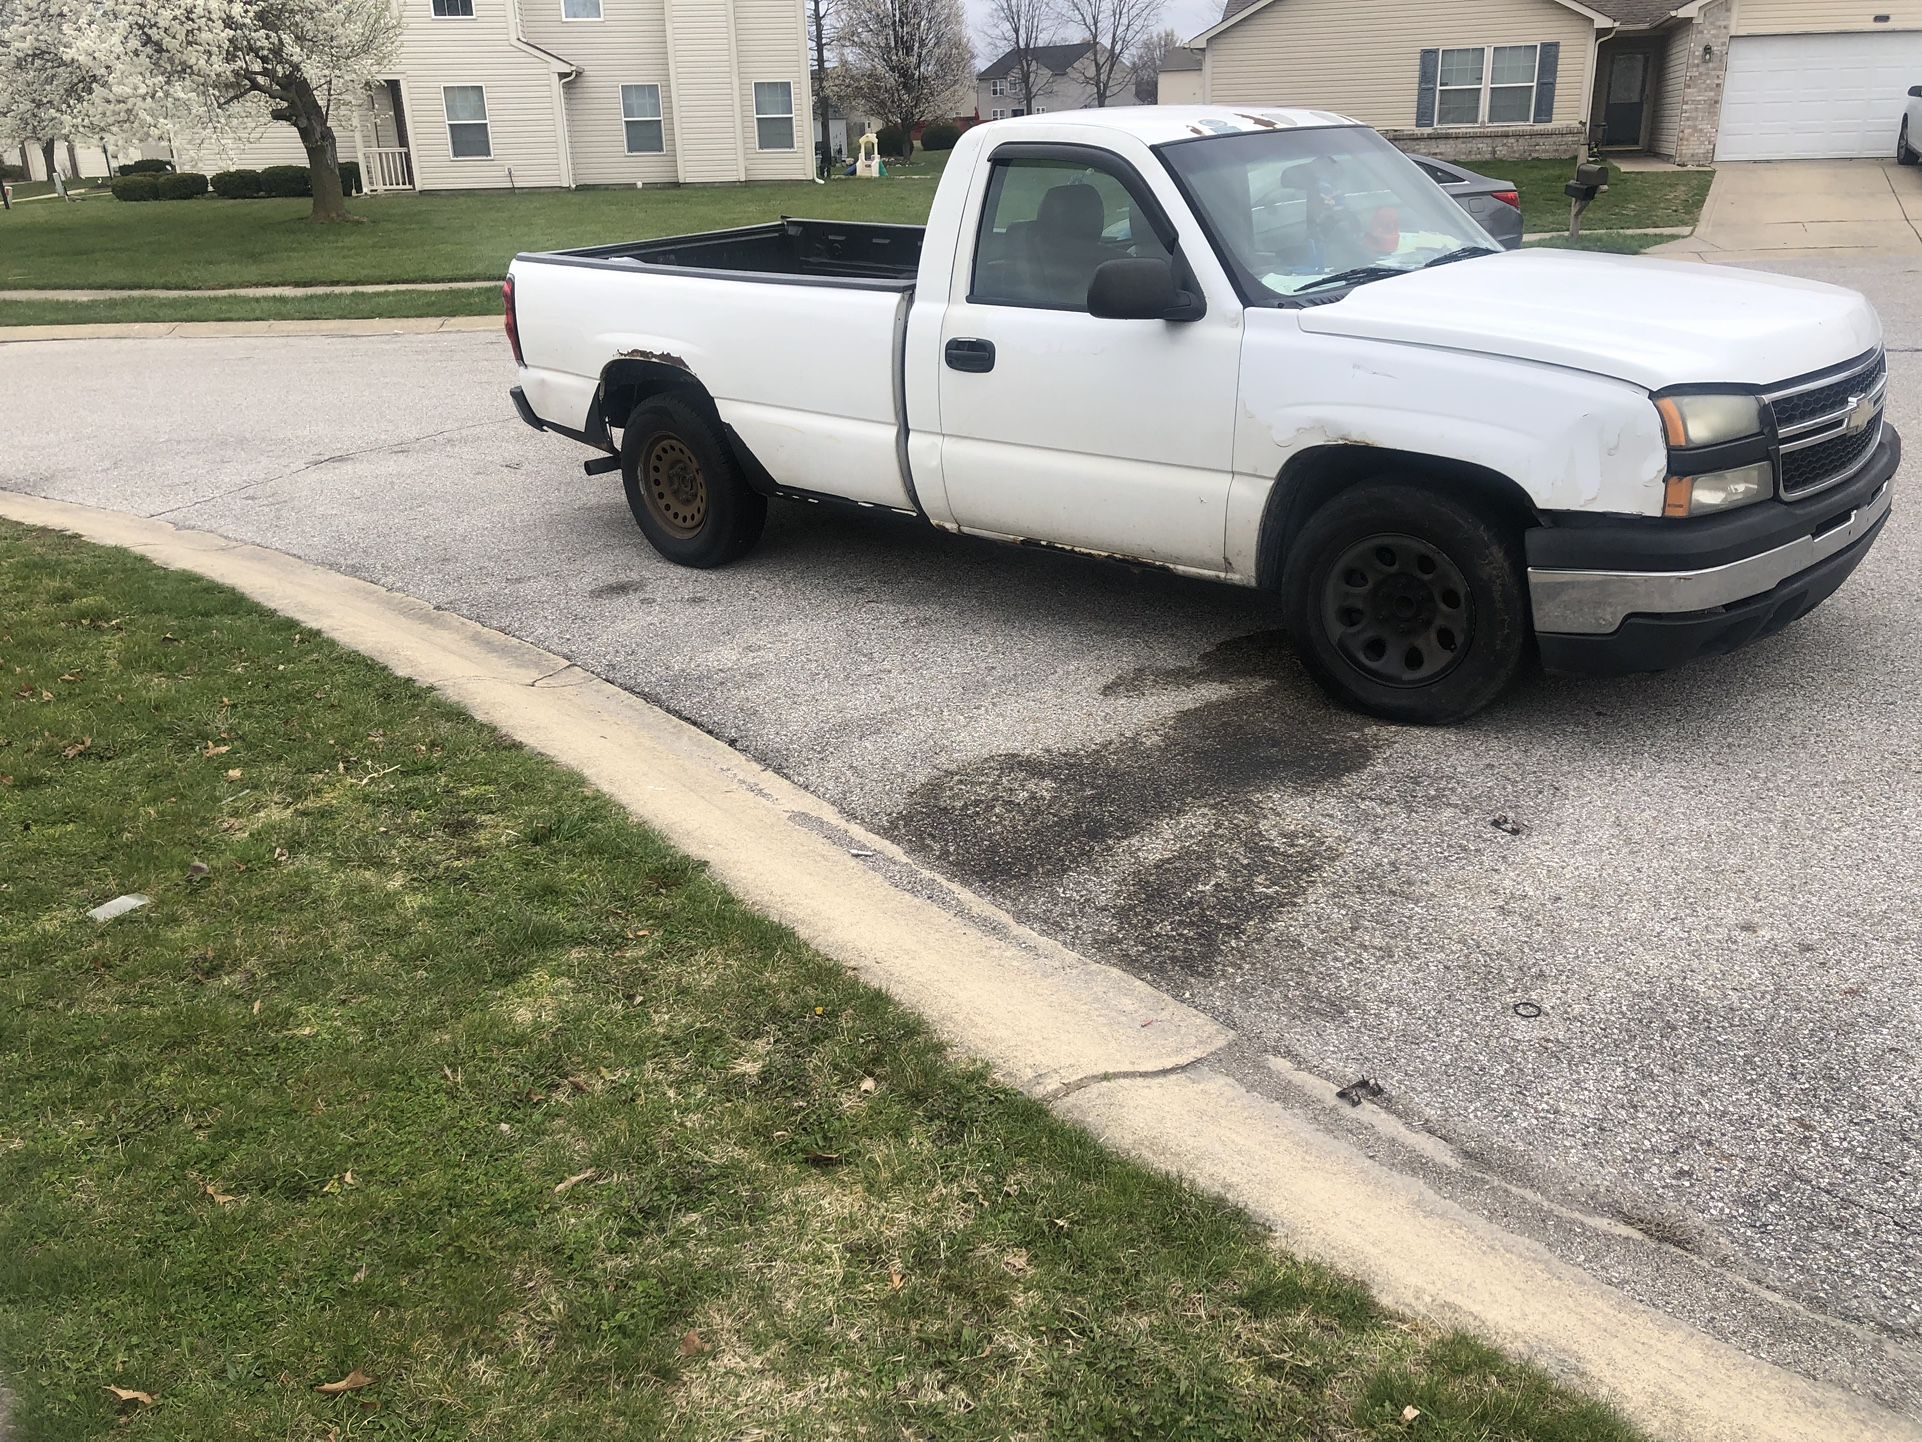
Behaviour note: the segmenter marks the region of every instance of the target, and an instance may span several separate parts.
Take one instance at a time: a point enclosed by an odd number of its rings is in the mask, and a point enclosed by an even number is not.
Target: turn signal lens
[[[1773,492],[1773,469],[1770,463],[1765,462],[1723,471],[1691,476],[1669,476],[1666,483],[1664,515],[1670,517],[1686,517],[1730,510],[1768,498]]]
[[[1516,190],[1492,192],[1490,198],[1517,210],[1521,210],[1521,198]]]
[[[1671,448],[1695,447],[1714,445],[1758,435],[1762,429],[1759,400],[1751,395],[1736,393],[1698,393],[1657,397],[1655,404],[1662,418],[1667,442]]]

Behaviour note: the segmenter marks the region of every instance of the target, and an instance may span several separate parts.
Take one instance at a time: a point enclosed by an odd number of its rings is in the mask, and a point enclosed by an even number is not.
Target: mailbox
[[[1609,172],[1606,165],[1586,163],[1578,166],[1575,179],[1564,186],[1564,193],[1572,200],[1579,203],[1592,202],[1607,184]]]
[[[1564,192],[1570,199],[1579,202],[1592,202],[1598,194],[1600,189],[1599,185],[1582,183],[1571,181],[1565,185]]]

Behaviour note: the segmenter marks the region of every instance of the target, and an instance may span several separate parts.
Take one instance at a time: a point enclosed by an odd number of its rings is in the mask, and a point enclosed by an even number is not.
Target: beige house
[[[1084,42],[1034,47],[1027,52],[1032,58],[1034,79],[1033,111],[1039,113],[1095,107],[1098,98],[1087,67],[1092,52],[1105,57],[1109,52]],[[983,121],[1027,114],[1027,98],[1021,92],[1019,51],[1011,49],[977,74],[975,112]],[[1126,105],[1134,104],[1132,72],[1124,65],[1115,68],[1109,104]]]
[[[342,159],[358,160],[369,190],[523,188],[804,179],[813,174],[808,142],[811,107],[803,0],[401,0],[407,12],[403,39],[393,72],[333,116]],[[236,135],[175,138],[180,167],[202,171],[306,161],[291,127],[261,119]]]
[[[1719,160],[1876,156],[1891,152],[1907,88],[1922,81],[1922,0],[1563,0],[1458,0],[1426,7],[1386,0],[1227,0],[1221,21],[1188,43],[1202,55],[1198,98],[1212,103],[1308,105],[1336,110],[1376,126],[1405,147],[1456,159],[1573,155],[1588,135],[1605,148],[1641,150],[1692,165]]]

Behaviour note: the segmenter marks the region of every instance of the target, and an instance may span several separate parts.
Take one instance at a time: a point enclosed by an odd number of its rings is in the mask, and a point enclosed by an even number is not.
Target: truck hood
[[[1854,358],[1880,343],[1880,323],[1872,307],[1856,292],[1827,284],[1709,264],[1537,249],[1471,259],[1358,286],[1336,303],[1300,309],[1299,324],[1307,331],[1497,355],[1597,373],[1653,389],[1684,383],[1772,384]]]

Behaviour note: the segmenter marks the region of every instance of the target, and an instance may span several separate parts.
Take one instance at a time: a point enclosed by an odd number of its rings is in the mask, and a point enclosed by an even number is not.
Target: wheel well
[[[1366,480],[1387,479],[1424,486],[1455,499],[1466,498],[1519,531],[1539,522],[1539,515],[1530,497],[1516,481],[1492,469],[1449,458],[1383,447],[1337,443],[1314,447],[1290,459],[1271,490],[1263,515],[1258,552],[1258,581],[1264,588],[1279,585],[1289,546],[1316,509],[1341,492]]]
[[[595,403],[595,417],[606,431],[623,428],[635,407],[644,401],[673,390],[690,392],[711,406],[711,398],[697,377],[677,358],[622,358],[611,363],[603,370]]]

